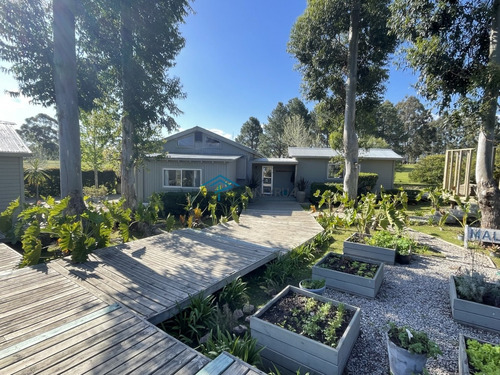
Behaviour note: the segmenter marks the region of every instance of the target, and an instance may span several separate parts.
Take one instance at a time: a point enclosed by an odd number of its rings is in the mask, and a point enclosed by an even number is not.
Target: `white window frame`
[[[169,188],[176,189],[174,188],[180,189],[178,188],[185,189],[195,189],[200,187],[203,185],[202,180],[202,169],[196,168],[163,168],[162,171],[162,182],[163,188]],[[199,171],[200,181],[200,186],[182,186],[182,182],[183,178],[182,177],[183,171]],[[173,186],[169,185],[165,185],[165,173],[168,171],[181,171],[181,186],[175,185]]]
[[[326,176],[327,180],[338,180],[343,179],[343,172],[341,176],[337,177],[330,177],[329,174],[330,166],[333,166],[341,164],[339,163],[328,163],[327,165]]]

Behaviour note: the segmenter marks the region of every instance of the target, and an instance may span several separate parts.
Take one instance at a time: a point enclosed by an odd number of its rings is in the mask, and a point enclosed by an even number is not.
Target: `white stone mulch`
[[[368,374],[372,375],[389,373],[389,367],[385,333],[388,321],[392,321],[399,325],[406,325],[416,330],[424,330],[440,347],[444,354],[436,359],[429,359],[426,367],[430,374],[458,374],[458,343],[459,333],[495,343],[500,345],[500,334],[463,325],[454,321],[452,317],[449,296],[449,276],[456,274],[460,267],[470,266],[470,252],[463,248],[421,233],[413,232],[412,235],[420,242],[424,242],[445,254],[447,258],[414,256],[411,265],[386,265],[384,281],[376,298],[372,300],[327,288],[326,297],[362,308],[361,333],[354,347],[344,373],[351,375]],[[476,256],[476,268],[487,274],[493,280],[500,280],[500,272],[487,257]]]

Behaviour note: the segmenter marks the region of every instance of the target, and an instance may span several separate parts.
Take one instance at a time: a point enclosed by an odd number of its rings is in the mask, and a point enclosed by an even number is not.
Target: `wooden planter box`
[[[332,253],[328,253],[317,263],[312,268],[312,279],[326,279],[326,286],[339,290],[366,297],[375,298],[379,290],[383,280],[384,274],[384,263],[372,261],[361,258],[349,256],[352,260],[378,265],[378,270],[373,278],[368,278],[325,268],[320,266]]]
[[[260,317],[274,304],[289,293],[294,293],[306,296],[319,301],[328,302],[338,306],[338,302],[316,294],[308,292],[292,286],[287,287],[253,315],[250,319],[251,336],[257,340],[259,346],[265,347],[261,353],[264,363],[271,363],[281,370],[295,374],[300,367],[301,373],[322,374],[342,374],[352,349],[359,334],[360,326],[360,309],[349,305],[345,304],[346,309],[354,312],[352,319],[340,339],[336,348],[326,345],[262,320]],[[274,370],[271,364],[270,370]]]
[[[489,330],[500,333],[500,308],[466,300],[460,299],[457,295],[454,275],[450,277],[450,300],[453,318],[458,322],[480,328]]]
[[[343,246],[343,253],[346,255],[353,256],[374,261],[394,265],[395,261],[396,251],[393,249],[386,248],[368,245],[363,243],[351,242],[350,240],[357,234],[355,234],[344,241]]]
[[[488,343],[488,342],[474,338],[469,337],[465,337],[464,335],[460,333],[459,336],[459,375],[470,375],[471,373],[470,371],[468,358],[466,350],[466,339],[472,339],[477,341],[481,343]],[[489,343],[490,344],[495,346],[497,344]]]

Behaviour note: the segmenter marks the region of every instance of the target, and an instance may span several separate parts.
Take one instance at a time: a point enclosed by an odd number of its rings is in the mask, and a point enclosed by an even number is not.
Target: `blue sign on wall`
[[[219,175],[214,178],[206,182],[203,186],[205,186],[208,190],[212,190],[213,189],[218,196],[218,200],[220,200],[220,193],[231,190],[236,187],[240,186],[240,185],[233,181],[221,175]]]

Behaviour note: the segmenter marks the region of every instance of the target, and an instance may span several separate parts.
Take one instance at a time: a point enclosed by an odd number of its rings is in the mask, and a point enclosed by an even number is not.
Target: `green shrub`
[[[358,197],[364,194],[366,194],[372,191],[376,186],[378,178],[378,174],[374,173],[359,172],[358,183],[358,192],[357,190]]]
[[[417,163],[415,167],[408,177],[414,181],[434,186],[437,186],[443,183],[445,160],[445,155],[430,155],[420,159]]]
[[[390,321],[388,334],[389,338],[393,343],[402,348],[407,350],[412,353],[418,354],[422,354],[429,358],[430,357],[436,358],[438,354],[443,354],[435,342],[430,340],[425,332],[419,332],[405,326],[398,327]]]
[[[227,304],[231,310],[236,310],[234,309],[240,308],[248,301],[247,288],[247,283],[240,278],[238,278],[233,281],[225,286],[221,291],[218,296],[219,304],[221,306]]]
[[[469,362],[478,374],[494,375],[499,373],[500,365],[500,345],[492,345],[488,343],[481,343],[472,339],[467,339],[467,349],[466,349]]]
[[[323,193],[328,190],[332,191],[332,193],[342,192],[343,188],[343,184],[341,183],[328,183],[315,182],[311,183],[311,195],[310,200],[314,205],[318,205],[319,202]],[[320,191],[318,196],[314,198],[314,194],[319,190]]]
[[[226,333],[217,327],[217,330],[215,335],[211,331],[206,343],[200,346],[201,352],[209,358],[214,359],[224,351],[225,351],[238,358],[254,366],[261,364],[260,352],[265,348],[258,348],[256,339],[252,339],[246,332],[243,337],[239,337],[226,331]]]

